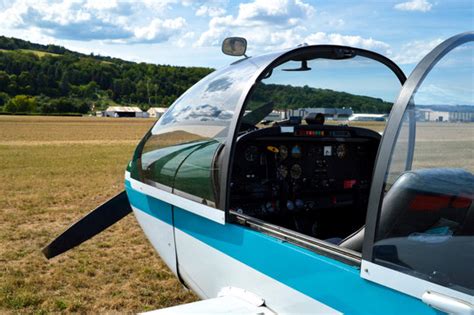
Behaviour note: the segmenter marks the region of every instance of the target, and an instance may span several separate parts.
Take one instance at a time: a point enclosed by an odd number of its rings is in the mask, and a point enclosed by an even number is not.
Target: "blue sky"
[[[228,36],[244,36],[249,40],[248,54],[255,55],[278,49],[295,46],[301,43],[316,44],[332,43],[359,47],[377,51],[391,58],[408,74],[424,55],[443,40],[455,34],[474,29],[474,2],[470,0],[444,0],[328,1],[300,0],[248,0],[244,1],[214,0],[205,1],[177,0],[108,1],[88,0],[47,1],[43,0],[0,0],[0,35],[17,37],[44,44],[53,43],[81,52],[112,56],[134,61],[189,66],[206,66],[219,68],[233,61],[232,57],[224,56],[220,50],[221,41]]]
[[[290,47],[302,43],[329,43],[346,44],[375,50],[387,55],[408,68],[439,42],[457,33],[473,29],[474,1],[408,0],[376,1],[249,0],[245,1],[216,0],[206,1],[176,0],[108,1],[88,0],[66,1],[22,0],[0,0],[0,34],[18,37],[41,43],[55,43],[77,51],[118,57],[130,60],[188,66],[193,65],[220,67],[230,62],[229,58],[221,54],[219,45],[224,37],[231,35],[243,35],[249,39],[249,54],[256,54],[275,49]]]

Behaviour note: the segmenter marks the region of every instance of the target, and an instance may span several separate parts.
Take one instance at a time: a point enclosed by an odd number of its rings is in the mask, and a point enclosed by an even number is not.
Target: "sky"
[[[53,43],[75,51],[116,57],[131,61],[188,66],[203,66],[220,68],[234,61],[233,57],[223,55],[220,48],[222,40],[229,36],[242,36],[248,38],[248,55],[256,55],[305,43],[312,44],[336,44],[353,46],[376,51],[394,60],[406,73],[410,72],[421,58],[439,43],[455,34],[474,29],[474,2],[470,0],[407,0],[363,1],[341,0],[322,1],[314,0],[246,0],[242,1],[220,0],[159,0],[123,1],[73,0],[57,1],[35,0],[0,0],[0,35],[16,37],[43,44]]]
[[[113,56],[128,60],[175,65],[220,67],[232,61],[231,57],[224,56],[220,50],[221,41],[228,36],[244,36],[249,40],[248,51],[250,55],[302,44],[332,43],[351,45],[381,52],[401,64],[412,64],[418,62],[435,45],[454,34],[473,29],[474,2],[453,0],[413,0],[359,1],[267,0],[239,1],[221,0],[200,1],[182,0],[103,1],[93,0],[56,1],[34,0],[0,0],[0,34],[24,39],[43,44],[54,43],[79,52]]]

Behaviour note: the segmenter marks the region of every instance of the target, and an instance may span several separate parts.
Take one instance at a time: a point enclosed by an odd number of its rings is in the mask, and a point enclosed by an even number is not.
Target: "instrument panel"
[[[304,190],[311,187],[319,189],[329,188],[338,189],[346,189],[350,186],[366,184],[369,179],[373,165],[373,150],[368,143],[362,141],[341,143],[337,142],[297,142],[274,139],[257,139],[243,145],[244,157],[237,157],[235,179],[237,180],[241,177],[254,179],[281,180],[295,183],[300,182],[305,183]]]
[[[231,210],[260,218],[288,220],[289,216],[293,218],[307,215],[313,218],[318,214],[323,216],[333,209],[340,209],[349,207],[362,208],[366,207],[375,158],[380,138],[376,133],[365,136],[350,131],[351,127],[345,127],[340,130],[331,126],[336,132],[309,132],[296,129],[292,134],[268,131],[244,137],[238,140],[231,182]],[[292,227],[308,234],[320,234],[321,229],[316,233],[313,227]]]

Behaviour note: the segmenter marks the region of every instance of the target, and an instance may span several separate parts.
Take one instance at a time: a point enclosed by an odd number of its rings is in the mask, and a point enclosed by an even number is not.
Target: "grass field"
[[[0,116],[0,160],[2,167],[0,173],[0,313],[99,312],[119,312],[129,313],[159,308],[192,301],[197,299],[192,293],[185,291],[154,251],[139,227],[134,217],[130,215],[106,231],[77,248],[50,261],[43,258],[40,249],[75,220],[123,189],[123,176],[125,168],[136,144],[154,121],[145,119],[128,119]]]
[[[25,49],[19,49],[13,51],[18,51],[26,53],[30,53],[34,54],[40,58],[44,57],[45,56],[59,56],[59,54],[47,52],[35,50]],[[10,50],[0,49],[0,52],[10,52],[14,50]]]

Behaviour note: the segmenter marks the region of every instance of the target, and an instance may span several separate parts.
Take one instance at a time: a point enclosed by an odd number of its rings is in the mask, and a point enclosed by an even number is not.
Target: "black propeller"
[[[91,238],[109,227],[127,215],[132,211],[128,198],[125,191],[123,191],[95,209],[75,223],[60,235],[42,250],[43,254],[49,259],[61,254]]]

